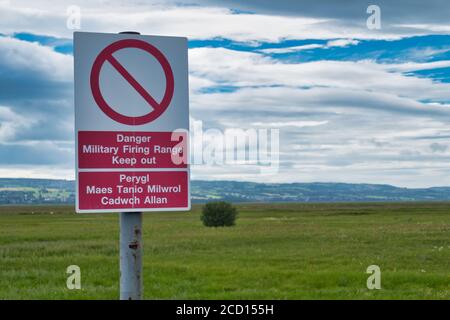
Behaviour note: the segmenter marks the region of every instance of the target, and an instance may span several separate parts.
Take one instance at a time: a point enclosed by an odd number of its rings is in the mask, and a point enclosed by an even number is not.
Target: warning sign
[[[76,159],[77,196],[76,201],[76,212],[97,212],[183,210],[190,210],[190,195],[188,155],[188,131],[189,125],[187,47],[187,38],[146,36],[131,34],[112,34],[76,32],[74,36]]]
[[[110,118],[122,123],[130,125],[138,125],[147,123],[154,120],[163,113],[170,103],[174,92],[174,79],[171,67],[164,55],[155,47],[149,43],[141,40],[131,39],[126,39],[115,42],[103,49],[94,62],[91,73],[90,82],[93,96],[97,104]],[[105,62],[109,62],[123,77],[142,97],[153,109],[144,115],[136,117],[127,116],[119,113],[109,106],[102,95],[99,82],[101,68]],[[164,72],[166,86],[163,98],[161,102],[157,102],[152,96],[114,56],[113,54],[118,51],[127,48],[140,49],[153,56],[158,62]]]

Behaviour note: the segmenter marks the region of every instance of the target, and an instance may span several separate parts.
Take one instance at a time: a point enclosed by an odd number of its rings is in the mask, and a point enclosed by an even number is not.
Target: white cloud
[[[408,72],[424,70],[429,70],[439,68],[445,68],[450,67],[450,60],[439,60],[441,61],[425,62],[424,63],[408,62],[399,64],[385,65],[384,64],[384,69],[389,71],[402,72]]]
[[[332,18],[272,15],[268,14],[236,14],[228,8],[208,6],[189,6],[177,5],[175,1],[151,2],[133,1],[127,2],[119,1],[108,1],[101,5],[93,1],[78,1],[77,5],[81,8],[81,31],[112,32],[117,32],[125,30],[137,30],[144,34],[179,35],[188,37],[192,39],[209,39],[218,37],[247,42],[262,41],[276,42],[287,39],[308,39],[312,38],[319,39],[353,38],[362,39],[395,39],[413,34],[409,28],[394,31],[386,29],[370,32],[366,27],[363,18],[359,24],[351,23],[347,24]],[[28,32],[71,38],[73,30],[67,29],[66,22],[68,17],[66,11],[68,7],[74,4],[71,0],[54,2],[54,1],[16,1],[11,4],[0,4],[0,30],[5,33]],[[366,14],[362,11],[362,17]]]
[[[328,41],[326,47],[346,47],[352,45],[356,45],[360,42],[358,40],[350,39],[335,39],[337,40],[332,40]]]
[[[394,24],[391,26],[395,27],[404,28],[413,30],[417,32],[420,31],[424,32],[423,31],[439,33],[449,33],[450,31],[450,25],[434,24],[429,23],[431,24]]]
[[[369,61],[319,61],[304,63],[285,63],[254,53],[233,51],[221,48],[201,48],[190,50],[191,73],[217,84],[234,85],[241,88],[233,92],[219,92],[203,94],[194,91],[191,97],[192,112],[197,118],[210,119],[210,126],[217,126],[281,128],[281,169],[279,175],[266,177],[257,176],[257,168],[227,168],[204,166],[195,168],[195,177],[204,179],[217,178],[292,182],[299,181],[338,181],[387,183],[411,187],[442,185],[448,184],[448,170],[443,169],[446,162],[450,160],[450,152],[442,147],[438,153],[430,146],[436,138],[445,143],[450,135],[450,105],[442,103],[425,103],[420,100],[437,100],[450,101],[450,84],[404,75],[402,72],[447,65],[446,63],[385,65]]]
[[[19,178],[17,177],[26,178],[32,178],[55,179],[75,179],[74,169],[70,168],[61,168],[57,166],[53,165],[29,166],[19,166],[15,165],[14,168],[8,167],[0,167],[0,177],[5,178]]]
[[[35,43],[20,40],[8,37],[0,37],[0,54],[2,58],[0,61],[0,67],[4,70],[12,68],[19,70],[25,70],[29,73],[37,73],[44,74],[49,80],[66,82],[72,78],[73,74],[73,59],[71,56],[58,53],[48,47],[40,45],[36,42]]]
[[[321,44],[310,44],[306,45],[294,46],[289,47],[277,48],[271,48],[259,50],[261,52],[269,54],[277,54],[290,53],[300,51],[311,50],[313,49],[324,48],[325,46]]]
[[[35,122],[32,118],[19,115],[15,113],[8,107],[0,106],[0,142],[7,142],[11,139],[14,139],[16,135],[21,131],[29,129]]]
[[[320,126],[328,123],[328,121],[284,121],[282,122],[254,122],[250,124],[253,126],[260,126],[273,128],[288,127],[295,127],[300,128],[309,127]]]
[[[418,100],[430,98],[450,101],[450,83],[436,83],[429,79],[407,76],[399,72],[393,72],[396,68],[400,71],[408,67],[403,64],[396,65],[392,64],[388,65],[378,64],[372,61],[317,61],[302,63],[284,63],[256,53],[235,51],[222,48],[198,48],[190,50],[190,68],[193,75],[207,79],[213,82],[225,85],[246,86],[267,86],[304,87],[317,87],[352,90],[362,95],[367,95],[366,99],[370,98],[371,93],[377,92],[381,95],[392,94],[398,97],[405,97]],[[340,91],[335,89],[334,93],[339,97]],[[309,96],[307,90],[304,94]],[[284,99],[285,95],[278,98]]]
[[[289,53],[308,50],[319,49],[326,49],[334,47],[346,47],[352,45],[356,45],[360,42],[358,40],[350,39],[337,39],[335,40],[331,40],[324,44],[311,44],[296,46],[287,47],[279,48],[271,48],[259,50],[261,52],[269,54],[278,54]]]
[[[216,85],[216,83],[211,80],[204,78],[196,76],[192,75],[189,75],[189,89],[192,91],[198,91],[202,89],[203,88],[210,87]]]
[[[0,105],[4,105],[0,109],[0,142],[9,144],[7,149],[4,144],[2,148],[9,151],[2,154],[3,161],[12,161],[12,159],[32,157],[27,152],[27,146],[14,148],[14,144],[32,140],[72,140],[73,126],[71,119],[73,114],[72,103],[72,81],[73,73],[72,69],[73,61],[72,57],[57,53],[48,48],[35,43],[31,43],[9,38],[0,37]]]

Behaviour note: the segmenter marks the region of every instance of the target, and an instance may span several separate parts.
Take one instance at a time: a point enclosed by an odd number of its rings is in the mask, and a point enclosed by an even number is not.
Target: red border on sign
[[[159,117],[167,108],[172,100],[174,89],[174,76],[170,64],[164,55],[155,47],[147,42],[135,39],[126,39],[114,42],[101,51],[95,60],[91,71],[90,80],[91,88],[94,99],[102,111],[110,118],[120,123],[128,125],[140,125],[148,123]],[[108,61],[130,84],[147,102],[154,110],[142,116],[135,117],[127,116],[117,112],[107,104],[101,92],[99,81],[100,71],[105,61]],[[161,102],[155,101],[152,97],[113,56],[112,53],[125,48],[135,48],[143,50],[155,57],[162,67],[166,80],[166,90]]]

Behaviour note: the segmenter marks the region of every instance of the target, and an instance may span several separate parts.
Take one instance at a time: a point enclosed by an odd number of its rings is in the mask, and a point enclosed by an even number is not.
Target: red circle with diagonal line
[[[173,96],[174,88],[174,76],[170,64],[164,55],[154,46],[146,42],[135,39],[120,40],[111,44],[101,51],[95,60],[91,71],[90,82],[92,93],[95,101],[102,111],[112,119],[123,124],[130,125],[140,125],[148,123],[156,119],[166,110],[170,103]],[[99,82],[100,71],[105,61],[108,61],[143,98],[154,109],[145,115],[135,117],[123,115],[111,108],[105,100],[101,92]],[[164,72],[166,80],[166,88],[162,100],[158,103],[142,86],[120,63],[112,54],[117,51],[126,48],[135,48],[143,50],[155,57],[160,64]]]

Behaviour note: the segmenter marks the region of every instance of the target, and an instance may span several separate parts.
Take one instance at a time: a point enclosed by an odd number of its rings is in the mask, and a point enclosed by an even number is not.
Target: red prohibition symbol
[[[154,46],[146,42],[135,39],[120,40],[111,44],[101,51],[95,60],[90,75],[90,83],[93,96],[95,101],[102,111],[112,119],[120,123],[128,125],[140,125],[148,123],[156,119],[166,110],[170,103],[173,96],[174,88],[174,76],[170,64],[164,55]],[[123,115],[111,108],[105,100],[101,92],[99,82],[100,71],[105,61],[109,62],[124,78],[142,97],[154,110],[144,115],[135,117]],[[143,50],[155,57],[160,64],[164,72],[166,80],[166,87],[164,95],[161,102],[157,102],[127,70],[123,66],[117,59],[113,57],[112,53],[125,48],[135,48]]]

